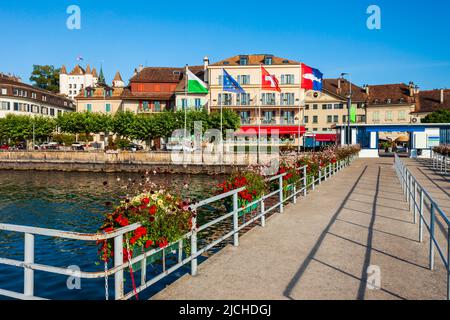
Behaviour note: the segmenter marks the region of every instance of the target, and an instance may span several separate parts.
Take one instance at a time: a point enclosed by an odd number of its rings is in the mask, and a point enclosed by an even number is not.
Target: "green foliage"
[[[33,84],[35,86],[42,89],[48,90],[55,93],[59,93],[59,77],[60,69],[55,69],[55,67],[50,65],[33,65],[33,70],[29,79]]]
[[[230,130],[236,131],[240,126],[240,119],[239,115],[235,112],[231,110],[225,109],[222,113],[222,122],[224,134],[225,136],[226,130],[232,129]],[[220,129],[221,117],[220,113],[219,111],[215,111],[210,114],[208,120],[208,124],[209,128],[211,128]]]
[[[33,139],[33,132],[36,141],[40,141],[47,140],[48,138],[56,128],[56,124],[54,119],[42,116],[36,117],[32,117],[24,115],[20,115],[8,114],[1,122],[0,134],[2,139],[10,140],[15,143]]]
[[[127,139],[119,138],[115,140],[114,145],[118,147],[116,148],[123,149],[127,147],[131,144],[131,141]]]
[[[75,135],[71,134],[53,134],[52,136],[52,140],[62,145],[69,146],[71,146],[74,142],[75,144],[76,139]]]
[[[426,116],[421,122],[424,123],[450,123],[450,110],[444,109],[442,109],[434,112]]]

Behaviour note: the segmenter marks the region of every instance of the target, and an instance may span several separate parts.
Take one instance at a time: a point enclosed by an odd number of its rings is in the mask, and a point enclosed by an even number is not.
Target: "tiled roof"
[[[414,104],[415,100],[414,96],[410,96],[410,89],[408,85],[402,83],[400,84],[371,85],[369,87],[368,103],[372,105],[381,104]]]
[[[272,65],[300,65],[300,62],[283,58],[278,57],[268,54],[252,54],[250,55],[237,55],[213,64],[211,66],[225,66],[227,65],[232,66],[236,66],[240,65],[240,58],[243,56],[247,57],[248,59],[247,65],[259,65],[264,64],[265,57],[270,56],[272,59]]]
[[[122,88],[112,87],[105,85],[98,85],[100,86],[92,87],[86,87],[85,89],[80,91],[79,95],[74,98],[77,100],[88,100],[105,99],[104,92],[107,89],[112,90],[112,96],[110,97],[106,97],[106,99],[121,99],[123,95],[126,88]],[[92,91],[92,96],[89,97],[85,97],[85,90]]]
[[[174,94],[170,92],[153,92],[149,93],[143,92],[131,92],[131,90],[127,88],[123,91],[123,92],[121,96],[123,99],[140,100],[171,100],[174,96]]]
[[[177,83],[180,81],[184,68],[164,67],[147,67],[137,74],[133,76],[130,80],[130,82],[165,83]]]
[[[441,90],[437,90],[421,91],[418,95],[418,97],[415,108],[415,113],[433,112],[442,109],[450,109],[450,89],[444,89],[444,103],[440,104],[441,94]]]
[[[83,75],[87,72],[79,65],[76,65],[72,71],[71,71],[70,75]]]
[[[93,78],[94,77],[98,77],[97,71],[95,67],[94,67],[92,71]]]
[[[67,70],[65,66],[66,65],[62,65],[60,73],[63,74],[67,74]]]
[[[323,79],[323,89],[328,92],[338,96],[343,99],[347,99],[347,97],[350,91],[350,82],[344,79]],[[352,100],[360,102],[366,102],[367,96],[364,89],[352,83],[351,85],[352,91]]]
[[[114,81],[121,81],[123,82],[121,75],[119,71],[118,70],[113,80]]]

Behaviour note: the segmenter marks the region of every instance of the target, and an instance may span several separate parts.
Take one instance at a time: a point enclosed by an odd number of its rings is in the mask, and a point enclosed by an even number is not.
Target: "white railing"
[[[436,249],[447,271],[447,300],[450,300],[450,220],[429,193],[418,181],[397,154],[395,154],[395,162],[394,166],[401,183],[402,189],[410,210],[413,214],[413,221],[415,225],[419,217],[419,241],[423,243],[423,226],[425,226],[430,238],[429,245],[429,269],[433,271],[435,264],[435,249]],[[445,243],[447,248],[443,248],[439,242],[438,236],[436,233],[436,223],[439,218],[445,229],[445,239],[440,241]],[[426,201],[429,205],[429,216],[428,223],[425,217]]]
[[[448,169],[450,160],[448,156],[435,152],[432,149],[431,154],[431,155],[433,167],[434,170],[438,170],[441,174],[448,174]]]
[[[195,212],[202,207],[232,197],[233,210],[198,227],[196,225],[196,217],[193,218],[191,231],[176,242],[170,244],[164,248],[156,248],[123,262],[123,254],[124,236],[140,227],[140,224],[134,224],[106,234],[87,234],[39,228],[6,224],[0,224],[0,231],[19,233],[24,235],[25,248],[23,261],[4,258],[0,257],[0,264],[17,267],[24,269],[24,288],[23,293],[0,289],[0,295],[17,299],[34,300],[46,300],[34,295],[34,271],[38,271],[87,279],[105,278],[105,296],[108,300],[108,277],[114,276],[114,299],[119,300],[128,299],[141,292],[183,266],[190,263],[191,274],[195,276],[198,272],[198,259],[201,255],[229,238],[233,237],[233,246],[239,246],[239,231],[260,220],[262,228],[266,223],[266,218],[270,213],[283,212],[286,202],[291,201],[295,204],[300,196],[306,197],[309,190],[314,190],[319,185],[349,165],[356,158],[354,156],[320,169],[314,174],[307,175],[307,166],[300,168],[301,177],[299,181],[288,186],[283,186],[283,178],[286,173],[269,178],[268,182],[278,183],[278,189],[258,199],[244,207],[239,207],[238,200],[239,192],[244,191],[245,187],[212,197],[192,205],[191,209]],[[114,267],[110,268],[105,267],[104,271],[93,272],[75,271],[70,269],[34,263],[35,251],[34,239],[36,235],[56,238],[86,241],[98,241],[114,239]],[[229,218],[233,218],[232,229],[225,235],[209,243],[202,248],[198,248],[198,233]],[[141,274],[140,285],[128,293],[124,293],[124,270],[140,262],[141,268]],[[157,254],[162,254],[162,272],[147,281],[147,259]],[[175,246],[177,255],[177,263],[167,269],[166,259],[167,250],[172,251]],[[258,214],[248,214],[252,216],[247,220],[244,212],[242,222],[239,224],[239,214],[256,205],[259,207]],[[190,252],[188,256],[183,256],[184,242],[190,240]],[[269,208],[266,208],[266,202],[273,197],[277,198],[276,203]],[[285,196],[286,189],[290,190],[290,194]]]

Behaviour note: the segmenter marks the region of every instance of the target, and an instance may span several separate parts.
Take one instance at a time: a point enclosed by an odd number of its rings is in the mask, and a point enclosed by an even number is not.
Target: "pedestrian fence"
[[[418,224],[418,237],[421,244],[424,240],[424,225],[429,237],[429,269],[434,271],[435,263],[436,250],[446,269],[447,275],[447,300],[450,300],[450,268],[449,264],[450,260],[450,220],[430,194],[419,182],[409,169],[396,153],[394,166],[399,179],[410,210],[413,214],[413,220],[414,224]]]
[[[346,159],[338,161],[323,168],[319,168],[317,172],[308,172],[308,166],[299,168],[300,180],[286,187],[283,183],[286,173],[267,178],[276,189],[243,207],[239,207],[238,194],[246,189],[241,188],[215,196],[191,205],[191,209],[195,212],[214,203],[222,202],[227,199],[232,199],[232,211],[200,226],[196,226],[196,217],[193,218],[191,231],[184,235],[179,241],[170,244],[164,248],[156,248],[124,261],[123,246],[127,241],[127,235],[139,228],[141,224],[133,224],[109,233],[90,234],[64,231],[9,224],[0,224],[0,232],[9,232],[23,235],[24,241],[24,257],[23,261],[0,257],[0,265],[23,268],[24,287],[22,292],[15,292],[0,288],[0,295],[16,299],[31,300],[47,300],[42,297],[35,296],[35,277],[34,272],[38,271],[83,279],[105,278],[105,299],[109,300],[108,277],[114,277],[114,300],[124,300],[132,298],[162,279],[184,266],[190,264],[190,272],[194,277],[198,272],[198,261],[199,257],[219,244],[231,239],[233,246],[239,246],[239,233],[252,224],[259,223],[261,227],[265,227],[267,217],[276,213],[283,213],[288,202],[296,204],[300,197],[305,197],[319,185],[329,179],[343,169],[350,165],[357,156],[352,156]],[[80,241],[101,241],[113,239],[114,243],[114,266],[110,268],[106,263],[103,271],[89,272],[35,263],[35,254],[39,252],[39,248],[35,248],[35,236],[39,236]],[[227,219],[232,219],[231,228],[226,234],[199,248],[199,233]],[[131,266],[140,265],[140,283],[129,292],[124,292],[124,271]],[[161,256],[162,271],[150,279],[147,273],[147,261],[156,255]],[[170,254],[175,255],[176,261],[173,265],[167,265],[167,258]],[[189,245],[189,254],[185,254],[185,249]],[[249,210],[253,210],[251,214],[244,214]]]

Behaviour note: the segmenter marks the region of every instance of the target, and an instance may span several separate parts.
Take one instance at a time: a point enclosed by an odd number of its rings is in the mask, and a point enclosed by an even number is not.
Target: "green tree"
[[[424,123],[450,123],[450,110],[444,109],[442,109],[434,112],[426,116],[421,122]]]
[[[59,93],[59,79],[60,69],[55,69],[55,67],[50,65],[33,65],[33,70],[29,79],[33,84],[35,86],[42,89],[48,90],[55,93]]]
[[[134,113],[128,111],[126,112],[118,112],[114,117],[112,126],[113,130],[113,132],[117,134],[122,137],[131,137],[135,133],[134,128],[136,116]]]
[[[226,130],[231,130],[235,131],[239,129],[240,127],[240,118],[238,114],[232,110],[225,109],[222,113],[222,122],[224,135],[226,135]],[[209,128],[219,129],[220,131],[221,115],[219,111],[213,111],[209,116],[208,120],[208,124]]]

